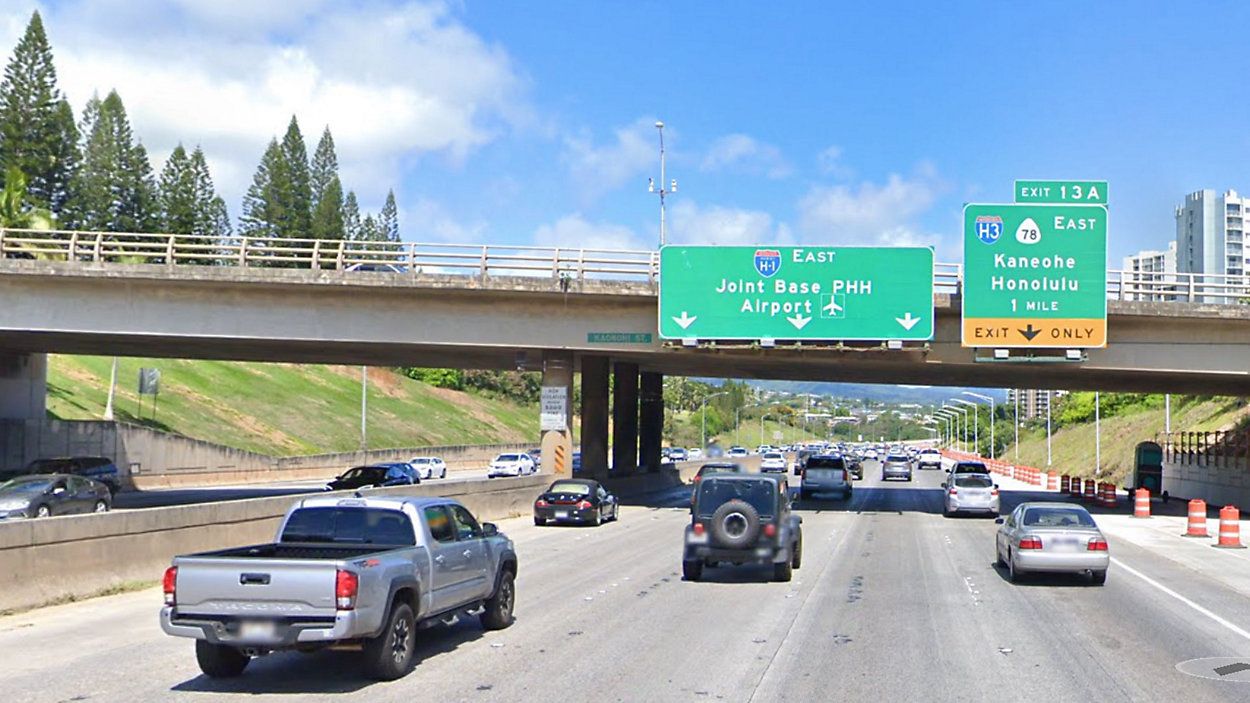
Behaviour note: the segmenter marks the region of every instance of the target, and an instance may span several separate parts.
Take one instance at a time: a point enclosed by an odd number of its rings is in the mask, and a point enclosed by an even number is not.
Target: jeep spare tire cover
[[[731,549],[742,549],[754,545],[760,533],[760,517],[758,511],[746,501],[735,499],[724,503],[713,513],[709,529],[714,542],[718,546]]]

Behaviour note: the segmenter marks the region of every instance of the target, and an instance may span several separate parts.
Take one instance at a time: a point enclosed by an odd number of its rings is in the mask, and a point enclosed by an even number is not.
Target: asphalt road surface
[[[416,669],[399,682],[375,683],[360,677],[354,654],[276,654],[254,662],[239,680],[215,681],[199,675],[191,641],[166,637],[157,626],[160,591],[153,589],[0,618],[0,667],[7,701],[445,700],[450,701],[816,701],[1249,701],[1250,684],[1182,675],[1174,666],[1191,658],[1250,656],[1250,615],[1245,594],[1133,545],[1112,538],[1113,564],[1106,587],[1089,586],[1079,577],[1044,576],[1016,586],[992,565],[994,524],[987,518],[943,518],[940,513],[940,471],[917,472],[915,482],[881,484],[879,466],[870,462],[851,499],[798,503],[804,522],[804,564],[791,583],[770,583],[768,569],[737,568],[709,569],[700,583],[682,582],[679,559],[689,491],[679,489],[622,511],[621,521],[596,528],[534,527],[527,517],[500,523],[516,542],[520,560],[516,623],[508,630],[485,634],[474,621],[422,631]],[[1029,495],[1004,491],[1004,511]],[[1176,590],[1207,614],[1160,590],[1159,585]]]

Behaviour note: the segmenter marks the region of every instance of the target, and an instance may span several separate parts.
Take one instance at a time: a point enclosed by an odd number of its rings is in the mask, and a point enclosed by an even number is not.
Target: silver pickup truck
[[[281,650],[311,651],[327,647],[364,652],[368,674],[385,681],[403,677],[412,667],[416,629],[455,621],[461,615],[477,615],[486,629],[502,629],[512,624],[517,564],[513,543],[490,523],[480,524],[464,506],[451,499],[406,497],[352,498],[320,497],[302,500],[286,513],[274,543],[176,557],[164,577],[165,606],[159,615],[162,628],[167,634],[196,639],[196,656],[202,672],[213,678],[241,675],[251,658]]]

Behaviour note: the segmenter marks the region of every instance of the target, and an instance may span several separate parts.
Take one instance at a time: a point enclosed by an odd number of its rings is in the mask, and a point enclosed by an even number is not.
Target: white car
[[[690,460],[695,460],[703,458],[703,451],[698,448],[690,448],[688,451],[688,456]]]
[[[515,477],[537,473],[537,468],[532,458],[526,453],[506,453],[498,455],[490,464],[488,471],[488,478],[503,477]]]
[[[756,453],[761,455],[766,453],[772,451],[772,446],[765,444],[757,447]]]
[[[775,451],[764,452],[761,464],[761,472],[777,472],[784,473],[786,470],[786,462],[783,454]]]
[[[748,450],[742,447],[738,447],[734,446],[736,447],[731,447],[729,451],[727,452],[727,456],[731,458],[740,458],[747,457],[749,453]]]
[[[447,470],[447,466],[443,459],[436,457],[415,457],[407,461],[418,473],[422,480],[437,478],[446,478]]]

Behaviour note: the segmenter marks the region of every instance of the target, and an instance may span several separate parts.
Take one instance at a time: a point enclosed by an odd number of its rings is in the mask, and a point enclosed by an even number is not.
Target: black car
[[[31,518],[82,513],[105,512],[111,509],[112,496],[106,484],[84,477],[66,474],[40,474],[21,476],[0,483],[0,521],[17,518]]]
[[[862,460],[859,455],[854,452],[847,452],[842,455],[847,468],[855,480],[863,480],[863,471]]]
[[[419,484],[420,480],[410,465],[399,463],[353,467],[330,482],[326,487],[327,491],[358,489],[369,487],[377,487]]]
[[[21,471],[21,475],[34,474],[68,474],[82,476],[104,484],[108,487],[109,491],[114,494],[121,489],[121,480],[120,473],[113,460],[103,457],[81,457],[42,458],[31,462]]]
[[[534,504],[534,525],[545,525],[551,522],[598,525],[609,520],[615,521],[619,516],[619,502],[616,496],[607,491],[598,481],[585,479],[564,479],[553,482],[547,490],[537,498]]]
[[[800,567],[802,548],[801,517],[792,513],[788,485],[784,476],[757,474],[714,474],[701,481],[695,490],[692,523],[685,528],[685,543],[683,555],[683,577],[688,581],[699,581],[705,567],[714,567],[724,563],[739,564],[768,564],[772,566],[774,581],[790,581],[793,570]]]

